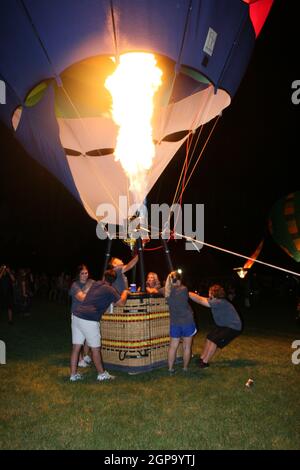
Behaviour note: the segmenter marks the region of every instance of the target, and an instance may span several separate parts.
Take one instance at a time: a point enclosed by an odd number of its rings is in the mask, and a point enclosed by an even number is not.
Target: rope
[[[179,199],[179,203],[181,207],[182,204],[182,200],[184,191],[184,187],[189,164],[189,152],[190,144],[192,139],[190,137],[191,134],[189,134],[186,144],[186,155],[183,168],[184,168],[182,183],[182,187],[181,192]],[[177,221],[176,222],[177,224]]]
[[[162,246],[158,246],[160,247],[148,248],[144,248],[144,251],[157,251],[163,248]]]
[[[177,196],[178,191],[179,193],[179,189],[181,182],[181,181],[183,174],[185,166],[185,162],[184,162],[182,167],[180,175],[178,181],[174,196],[173,198],[172,205],[174,204]]]
[[[111,15],[113,30],[114,40],[115,48],[115,52],[117,63],[119,62],[119,55],[117,37],[116,26],[114,13],[113,0],[110,0],[110,5]]]
[[[187,153],[186,157],[181,173],[180,177],[173,200],[172,205],[179,202],[180,206],[182,205],[182,197],[185,190],[192,176],[207,145],[213,133],[220,116],[218,116],[208,137],[206,140],[194,165],[186,183],[185,182],[186,175],[191,162],[203,128],[203,124],[201,127],[196,140],[193,150],[192,155],[187,165],[188,153],[190,146],[191,148],[192,140],[188,149],[187,147]],[[184,177],[180,194],[176,202],[176,197],[179,190],[180,182],[181,178],[184,172]],[[178,216],[174,224],[174,230],[175,230],[178,219]],[[169,214],[168,223],[170,222],[170,216]]]
[[[214,131],[216,124],[215,123],[204,145],[188,179],[186,183],[184,181],[181,189],[180,196],[176,199],[179,189],[183,175],[184,173],[184,180],[190,166],[193,158],[200,138],[205,124],[202,124],[195,143],[194,144],[193,151],[186,167],[186,159],[182,168],[173,200],[172,204],[178,203],[180,199],[180,205],[181,203],[183,194],[190,179],[202,155],[204,150]],[[188,153],[191,147],[194,136],[194,132],[190,130],[190,133],[187,138],[187,153]],[[208,108],[208,101],[210,101],[211,95],[208,94],[204,108],[199,111],[198,117],[201,112],[207,112]],[[191,133],[193,134],[189,146],[189,138]],[[198,119],[195,117],[194,122]],[[220,117],[218,115],[218,120]],[[187,159],[187,154],[185,158]]]
[[[198,133],[196,141],[194,144],[193,150],[191,155],[189,161],[187,169],[187,172],[191,164],[195,151],[202,133],[204,127],[203,123],[200,127],[200,131]],[[177,193],[176,191],[173,202],[174,203],[178,202],[179,198],[178,198],[176,202],[176,199]],[[193,137],[192,138],[191,143],[189,149],[189,151],[192,145]],[[182,195],[184,191],[185,190],[182,190]],[[182,171],[183,173],[183,170]]]
[[[209,135],[204,144],[204,145],[201,150],[196,162],[193,167],[191,172],[185,185],[183,189],[183,191],[185,190],[193,174],[200,159],[205,149],[218,122],[220,117],[220,114],[215,121],[212,129],[209,134]]]
[[[246,256],[236,252],[219,247],[215,245],[210,244],[206,242],[198,240],[194,238],[175,232],[174,231],[174,235],[196,244],[204,245],[211,248],[242,258],[248,260],[279,270],[290,274],[295,275],[300,277],[300,273],[295,272],[275,265]],[[141,229],[142,229],[149,232],[150,234],[150,230],[146,229],[145,227],[141,227]],[[156,230],[155,226],[150,228],[155,228]]]

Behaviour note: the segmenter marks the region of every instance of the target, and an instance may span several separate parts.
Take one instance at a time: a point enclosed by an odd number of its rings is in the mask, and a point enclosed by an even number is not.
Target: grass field
[[[294,322],[294,307],[278,299],[274,301],[263,300],[257,307],[244,312],[245,333],[216,356],[209,369],[198,370],[196,356],[201,350],[210,321],[209,311],[200,307],[196,314],[199,330],[193,349],[195,355],[188,374],[183,374],[179,365],[176,375],[170,377],[165,368],[134,376],[118,372],[116,381],[105,383],[95,383],[96,373],[93,367],[85,371],[84,383],[69,383],[70,319],[67,307],[36,300],[30,317],[16,316],[14,325],[8,325],[2,312],[0,320],[0,339],[5,341],[7,348],[7,364],[0,367],[0,449],[64,449],[141,450],[260,449],[300,449],[300,365],[292,365],[291,358],[293,341],[300,338],[300,329]],[[247,390],[245,383],[249,377],[254,378],[254,386]]]

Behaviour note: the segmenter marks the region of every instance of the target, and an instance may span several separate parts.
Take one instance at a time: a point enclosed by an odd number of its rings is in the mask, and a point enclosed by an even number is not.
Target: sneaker
[[[82,374],[77,373],[75,374],[70,376],[70,381],[73,382],[78,381],[83,379],[84,378],[80,375]]]
[[[83,367],[81,368],[89,367],[89,364],[83,359],[78,362],[78,367]]]
[[[88,364],[91,364],[92,360],[89,355],[85,355],[87,356],[84,356],[83,360]]]
[[[168,369],[168,372],[170,376],[173,376],[175,373],[175,369]]]
[[[209,363],[204,362],[201,358],[200,360],[199,367],[201,368],[205,368],[209,367]]]
[[[114,376],[110,374],[106,371],[105,371],[102,373],[98,374],[97,379],[99,381],[111,380],[115,379],[115,376]]]

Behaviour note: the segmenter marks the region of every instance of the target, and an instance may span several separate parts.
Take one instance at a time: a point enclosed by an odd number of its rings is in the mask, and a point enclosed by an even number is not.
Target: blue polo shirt
[[[110,285],[104,281],[98,281],[93,283],[86,296],[84,301],[75,307],[75,310],[73,311],[73,315],[85,320],[87,320],[99,322],[103,314],[107,309],[111,303],[117,302],[120,298],[120,296],[116,290]]]

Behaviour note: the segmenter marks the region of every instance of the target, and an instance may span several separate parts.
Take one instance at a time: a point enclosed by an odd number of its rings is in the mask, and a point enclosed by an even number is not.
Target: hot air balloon
[[[300,190],[289,194],[275,203],[271,209],[269,217],[269,229],[273,238],[284,251],[296,261],[300,262]]]
[[[103,221],[103,203],[114,207],[114,212],[105,217],[105,223],[116,224],[132,215],[125,210],[133,203],[139,207],[176,152],[199,127],[219,116],[230,103],[241,81],[251,56],[257,36],[268,14],[272,0],[115,0],[5,0],[1,2],[0,55],[0,78],[6,85],[6,105],[0,105],[0,118],[14,133],[27,152],[61,181],[96,221]],[[166,362],[169,340],[169,312],[164,298],[141,302],[138,298],[132,312],[124,313],[122,322],[113,314],[102,318],[102,353],[105,364],[135,371],[147,370]],[[120,203],[120,196],[127,199],[126,209]],[[138,250],[142,252],[140,237]]]
[[[142,202],[179,148],[198,127],[220,115],[229,104],[237,89],[247,66],[258,34],[270,10],[272,0],[202,0],[89,0],[45,0],[41,2],[34,0],[7,0],[1,3],[1,27],[0,78],[6,85],[6,104],[0,106],[0,119],[11,128],[27,152],[61,181],[94,219],[99,220],[103,216],[96,211],[101,202],[113,204],[118,220],[128,216],[119,205],[119,195],[128,197],[128,204]],[[123,56],[137,53],[151,54],[160,73],[160,83],[155,91],[151,136],[154,150],[150,162],[138,173],[139,185],[137,192],[132,188],[130,176],[119,159],[115,159],[119,127],[112,114],[113,98],[107,86],[107,80],[122,62]],[[134,144],[141,162],[146,159],[144,151],[140,149],[140,130],[136,128],[133,144],[127,152],[131,154]]]

